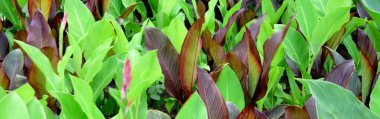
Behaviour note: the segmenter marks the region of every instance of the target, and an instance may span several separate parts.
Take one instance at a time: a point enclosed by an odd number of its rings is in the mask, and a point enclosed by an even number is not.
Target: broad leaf
[[[27,43],[40,49],[44,48],[45,47],[53,48],[56,53],[57,51],[57,49],[56,42],[51,32],[50,26],[44,18],[43,14],[38,10],[37,9],[32,19],[32,21],[30,25],[29,26],[29,31],[27,39]]]
[[[44,109],[42,105],[37,99],[37,98],[34,97],[30,102],[26,104],[28,110],[29,118],[35,118],[46,119],[46,115]]]
[[[354,60],[349,60],[341,63],[332,69],[332,70],[326,77],[326,81],[332,82],[336,84],[346,88],[350,79],[350,78],[353,74],[355,69],[355,65],[353,61]]]
[[[247,28],[246,31],[244,38],[247,40],[242,40],[247,42],[246,44],[248,57],[247,61],[248,73],[248,90],[250,97],[253,97],[254,94],[257,86],[260,79],[261,74],[263,69],[262,68],[260,56],[257,49],[254,39],[253,40],[250,32]]]
[[[5,57],[5,58],[2,64],[5,71],[10,81],[10,83],[9,90],[13,90],[23,85],[26,81],[26,79],[24,78],[22,78],[23,72],[24,61],[24,57],[22,52],[20,49],[16,49],[12,51]]]
[[[215,119],[224,119],[228,118],[228,110],[224,101],[222,95],[219,91],[216,85],[210,75],[205,71],[199,68],[198,69],[197,80],[198,92],[203,101],[204,102],[207,109],[208,118]]]
[[[9,94],[0,99],[0,118],[9,119],[13,118],[24,119],[28,119],[29,117],[27,107],[21,98],[14,92],[10,92]]]
[[[292,28],[289,28],[289,30],[282,44],[283,44],[284,50],[288,57],[297,64],[297,67],[300,68],[301,72],[306,70],[309,64],[309,47],[306,41],[299,32]]]
[[[157,54],[161,68],[165,77],[165,81],[164,81],[166,93],[167,91],[171,96],[176,98],[181,101],[182,101],[182,95],[181,97],[182,92],[181,85],[178,77],[179,61],[179,55],[178,53],[170,41],[160,30],[152,28],[145,28],[145,41],[146,47],[150,50],[158,49],[157,50]]]
[[[296,18],[299,24],[300,28],[300,29],[305,36],[308,41],[312,36],[313,31],[315,27],[317,24],[318,18],[318,14],[316,10],[313,5],[313,0],[296,0],[296,11],[297,15]]]
[[[202,100],[198,93],[196,92],[194,92],[184,104],[179,111],[176,117],[178,119],[207,119],[207,117],[208,117],[206,108],[205,104]]]
[[[216,84],[218,87],[220,92],[224,98],[225,101],[229,101],[235,104],[240,111],[244,108],[245,104],[244,95],[244,93],[238,78],[232,69],[228,66],[224,66],[222,70],[216,83]]]
[[[336,118],[379,118],[372,112],[362,103],[350,92],[349,91],[334,84],[329,82],[317,80],[303,80],[301,81],[307,82],[310,88],[310,90],[314,97],[316,102],[316,106],[318,115],[318,118],[331,118],[332,116]]]
[[[201,47],[201,38],[200,40],[201,34],[201,29],[204,19],[202,16],[201,18],[194,22],[194,23],[190,28],[185,38],[185,40],[182,46],[182,48],[179,59],[179,78],[186,97],[187,98],[192,94],[192,90],[195,82],[195,79],[197,75],[197,64],[196,62],[198,58],[200,49]]]
[[[376,24],[380,24],[380,8],[376,5],[380,4],[380,1],[374,0],[360,0],[363,4],[365,7],[368,14],[375,20]]]
[[[85,115],[87,114],[81,109],[80,105],[74,98],[74,96],[67,93],[60,92],[56,92],[55,95],[55,96],[59,102],[61,106],[62,111],[61,114],[62,115],[66,116],[68,118],[89,118]]]
[[[18,94],[25,104],[29,103],[30,101],[34,99],[35,92],[33,88],[32,88],[30,84],[27,83],[17,89],[16,91],[15,89],[16,94]]]
[[[113,25],[107,20],[102,20],[95,23],[89,28],[88,32],[88,36],[79,44],[81,48],[81,50],[85,51],[84,54],[84,56],[87,60],[94,51],[96,49],[100,46],[109,46],[112,42],[114,38],[115,34],[114,32]],[[100,33],[102,34],[99,34]]]
[[[321,48],[322,45],[328,41],[333,34],[341,29],[342,25],[349,21],[349,16],[350,18],[349,12],[351,7],[340,7],[342,8],[337,8],[330,12],[320,20],[317,24],[318,24],[314,29],[314,31],[311,38],[309,42],[310,45],[311,43],[311,50],[314,55],[318,55],[317,54]]]
[[[39,70],[40,70],[47,80],[46,84],[48,91],[64,91],[66,87],[62,87],[63,82],[62,78],[61,80],[54,71],[50,62],[48,58],[38,49],[32,46],[28,45],[23,42],[19,41],[16,40],[15,42],[20,46],[23,51],[27,54]]]
[[[179,53],[180,51],[181,53],[181,48],[183,44],[185,37],[187,33],[188,32],[186,27],[184,23],[184,15],[182,14],[180,14],[176,16],[175,19],[174,18],[168,26],[161,30],[170,38],[173,45]]]
[[[68,29],[75,39],[78,39],[82,37],[87,35],[87,31],[88,31],[91,25],[95,23],[95,20],[92,14],[91,13],[83,3],[79,0],[65,0],[64,8],[68,15],[67,19],[68,25]]]

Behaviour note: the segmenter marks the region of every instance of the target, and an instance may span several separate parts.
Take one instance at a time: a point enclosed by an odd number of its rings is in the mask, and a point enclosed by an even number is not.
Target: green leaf
[[[42,73],[46,78],[46,87],[49,92],[58,91],[64,91],[67,89],[64,87],[64,80],[60,79],[54,71],[52,66],[48,58],[38,49],[23,42],[16,40],[15,41],[29,57],[36,66]]]
[[[147,101],[147,97],[146,93],[141,94],[138,98],[133,101],[126,115],[126,118],[129,119],[143,119],[147,118],[148,108]]]
[[[68,27],[70,34],[72,34],[75,39],[78,39],[84,36],[86,36],[89,29],[91,25],[95,23],[95,20],[92,14],[86,6],[79,0],[66,0],[64,5],[64,9],[67,14],[68,14],[67,19]]]
[[[200,31],[204,31],[206,27],[207,28],[208,28],[211,33],[214,33],[215,25],[215,14],[214,10],[216,5],[218,1],[219,0],[210,0],[208,4],[208,11],[205,13],[204,20],[205,18],[205,22],[202,26],[202,30]]]
[[[32,100],[33,99],[34,99],[35,92],[34,90],[29,83],[28,83],[24,84],[24,85],[20,87],[16,90],[15,91],[20,97],[24,102],[26,104]]]
[[[111,48],[110,46],[100,45],[102,46],[99,46],[95,49],[87,60],[83,65],[82,71],[82,75],[81,78],[88,82],[92,82],[92,81],[96,74],[97,73],[101,70],[102,66],[103,59],[104,59],[108,52]]]
[[[201,98],[197,92],[194,92],[190,97],[184,104],[177,114],[176,119],[207,119],[207,112],[206,107]]]
[[[295,29],[291,28],[289,28],[289,30],[282,44],[284,44],[283,45],[285,52],[289,58],[298,64],[299,69],[305,71],[308,66],[309,60],[309,48],[307,43],[300,33],[298,33]]]
[[[296,18],[300,26],[300,29],[305,36],[308,41],[310,40],[312,34],[314,29],[317,24],[318,19],[318,15],[316,10],[313,6],[312,1],[318,1],[316,0],[296,0],[296,14],[297,12]]]
[[[96,107],[95,102],[93,99],[94,96],[91,88],[87,82],[79,78],[77,78],[72,76],[70,77],[71,79],[73,84],[74,90],[74,98],[80,105],[83,111],[84,111],[88,118],[104,118],[102,114],[98,108]]]
[[[62,112],[61,111],[61,115],[68,117],[66,118],[71,118],[73,119],[78,118],[76,119],[82,118],[80,119],[88,118],[85,113],[81,108],[79,103],[74,99],[74,96],[67,93],[61,92],[58,92],[54,93],[56,98],[59,102],[61,106]]]
[[[29,117],[32,119],[46,119],[46,115],[44,109],[39,101],[35,98],[33,98],[30,102],[26,104],[28,111]]]
[[[168,27],[166,27],[161,31],[166,34],[171,41],[173,45],[177,51],[177,52],[181,52],[182,45],[186,36],[186,35],[188,31],[184,23],[184,15],[182,14],[178,14],[176,18],[172,20]]]
[[[193,16],[193,12],[189,5],[189,3],[188,5],[185,1],[179,0],[179,2],[178,0],[179,4],[181,7],[183,11],[186,15],[186,17],[189,21],[190,24],[193,24],[194,20]]]
[[[15,6],[13,5],[12,0],[4,0],[0,1],[0,13],[7,17],[12,23],[14,25],[19,28],[22,28],[22,22]]]
[[[372,119],[379,118],[372,112],[362,103],[349,91],[333,83],[319,80],[298,80],[303,82],[307,82],[310,88],[310,90],[315,99],[316,103],[316,107],[318,115],[318,118],[342,118],[347,119],[364,118],[368,118]]]
[[[112,49],[116,54],[124,52],[128,52],[128,51],[127,47],[125,47],[128,43],[128,41],[126,37],[122,28],[121,27],[114,18],[110,15],[106,13],[103,17],[103,19],[107,19],[107,20],[111,21],[112,24],[115,30],[116,35],[115,39],[113,43],[113,49]]]
[[[317,11],[319,15],[320,16],[324,16],[325,14],[326,8],[327,10],[326,6],[329,0],[309,0],[312,1],[314,7]]]
[[[10,92],[9,94],[4,97],[0,99],[0,118],[5,119],[27,119],[29,118],[28,113],[27,107],[26,106],[22,99],[14,92]]]
[[[370,110],[379,116],[380,114],[380,84],[378,81],[372,91],[372,93],[370,97],[370,105],[369,103]]]
[[[271,24],[274,24],[275,20],[274,22],[275,16],[275,10],[271,1],[272,0],[262,0],[262,9],[263,13],[267,14],[267,18],[268,18]]]
[[[269,76],[268,85],[267,83],[268,89],[266,91],[265,96],[258,101],[257,102],[257,108],[261,110],[265,100],[266,100],[269,93],[270,92],[272,91],[272,87],[273,89],[279,82],[282,76],[285,69],[286,68],[276,66],[276,67],[271,68],[270,73],[269,71]]]
[[[349,15],[351,7],[342,7],[340,8],[334,9],[334,10],[330,12],[317,23],[318,24],[315,28],[312,37],[310,42],[309,40],[309,44],[311,44],[311,49],[313,54],[316,55],[321,48],[322,45],[329,40],[329,39],[335,32],[339,31],[342,25],[349,21],[349,19],[350,15]]]
[[[112,42],[114,38],[115,35],[113,25],[107,20],[101,20],[92,25],[89,29],[87,38],[86,38],[80,42],[81,51],[82,50],[86,52],[84,52],[84,56],[87,60],[88,59],[94,50],[103,45],[104,46],[109,46]]]
[[[137,66],[132,67],[132,77],[133,75],[130,85],[130,87],[127,93],[127,98],[129,99],[132,97],[139,97],[155,82],[161,77],[163,77],[159,62],[158,63],[157,52],[155,49],[154,51],[150,51],[143,55],[139,62],[135,65]]]
[[[221,72],[217,81],[216,84],[218,86],[219,90],[223,97],[225,101],[230,101],[234,103],[238,108],[241,111],[245,106],[245,102],[244,97],[243,90],[241,86],[240,82],[234,71],[228,66],[224,66],[224,67]]]
[[[111,0],[110,3],[109,10],[108,8],[108,13],[114,17],[114,18],[118,18],[123,12],[125,8],[123,4],[122,5],[122,0]]]
[[[368,14],[375,20],[376,24],[380,25],[380,7],[377,6],[380,4],[380,1],[376,0],[360,0],[363,4],[365,7]]]
[[[378,53],[380,50],[380,42],[376,39],[380,39],[380,32],[376,26],[376,25],[373,21],[369,21],[367,22],[368,24],[368,28],[367,26],[365,30],[368,35],[368,36],[370,39],[375,48],[375,49]]]

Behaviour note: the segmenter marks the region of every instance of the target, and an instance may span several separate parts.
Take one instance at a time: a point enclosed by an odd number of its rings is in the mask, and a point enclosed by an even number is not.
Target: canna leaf
[[[363,30],[358,29],[358,35],[356,43],[357,45],[358,50],[360,50],[361,57],[362,71],[362,101],[365,102],[367,101],[367,97],[370,93],[371,86],[377,70],[378,66],[378,61],[376,52],[373,45],[372,44],[368,37]]]
[[[5,96],[1,98],[0,103],[1,107],[0,105],[0,118],[8,119],[9,118],[19,118],[28,119],[29,117],[27,108],[25,104],[21,98],[14,92],[11,92]],[[18,110],[16,111],[10,111],[10,106],[12,110],[13,109]]]
[[[216,42],[216,41],[212,39],[210,35],[206,35],[206,30],[205,30],[202,36],[203,40],[204,40],[203,44],[203,48],[206,54],[211,57],[210,60],[214,60],[214,63],[218,66],[228,62],[222,46]]]
[[[255,94],[253,98],[253,102],[255,102],[259,100],[264,97],[267,91],[267,86],[269,78],[269,73],[272,61],[273,61],[275,54],[276,56],[277,51],[285,37],[292,21],[294,17],[288,23],[285,27],[285,28],[276,32],[268,39],[266,41],[264,44],[263,49],[264,47],[264,56],[263,67],[263,71],[261,75],[261,79],[259,80],[258,85],[256,89],[254,94]]]
[[[10,83],[10,81],[2,65],[0,65],[0,85],[1,87],[0,88],[5,89],[7,89],[9,87]],[[1,95],[0,97],[1,99]]]
[[[305,36],[308,41],[309,41],[310,38],[312,38],[313,31],[317,24],[318,20],[318,14],[316,8],[314,8],[312,1],[313,0],[296,0],[296,11],[297,15],[296,18],[302,32]],[[324,7],[323,5],[322,8]],[[322,0],[318,0],[320,1]]]
[[[181,81],[181,85],[187,99],[192,94],[192,90],[195,82],[195,79],[197,75],[197,65],[196,61],[197,61],[199,54],[198,56],[201,46],[201,38],[200,40],[201,34],[201,30],[204,19],[202,16],[201,18],[194,22],[194,23],[190,28],[185,38],[179,58],[179,80]]]
[[[52,7],[53,1],[54,0],[28,0],[28,11],[30,16],[32,17],[34,16],[36,11],[41,10],[42,14],[43,14],[43,18],[47,21]]]
[[[240,10],[235,12],[230,18],[227,25],[222,29],[216,32],[214,36],[214,38],[222,47],[225,43],[225,40],[227,39],[225,39],[227,32],[229,29],[231,27],[238,17],[240,15],[243,13],[244,13],[245,10],[243,9]]]
[[[369,106],[371,111],[378,115],[379,117],[380,113],[380,109],[379,105],[380,105],[379,99],[380,93],[380,83],[376,83],[374,88],[373,89],[372,93],[371,93]]]
[[[4,60],[5,57],[9,51],[9,45],[10,45],[7,37],[4,31],[0,29],[0,61]]]
[[[26,83],[26,79],[21,76],[25,74],[23,73],[24,61],[24,57],[21,50],[20,49],[16,49],[12,51],[5,57],[5,58],[2,64],[5,71],[8,77],[10,82],[9,86],[9,90],[14,90],[19,87]]]
[[[28,111],[29,117],[31,118],[35,118],[46,119],[46,115],[44,109],[42,105],[37,99],[37,98],[34,97],[30,102],[26,104]]]
[[[165,89],[168,94],[180,101],[182,101],[182,93],[181,84],[178,77],[179,61],[179,55],[178,53],[170,41],[160,30],[153,28],[146,28],[144,29],[145,37],[145,44],[148,49],[151,50],[157,49],[157,54],[161,68],[165,77],[164,83],[165,85]]]
[[[259,111],[254,107],[250,106],[252,105],[247,105],[242,111],[239,115],[237,119],[268,119],[268,117],[263,113]]]
[[[284,50],[287,55],[291,60],[292,61],[294,61],[297,67],[302,71],[306,71],[307,68],[309,64],[309,47],[306,41],[299,32],[292,28],[289,28],[289,30],[282,44],[284,48]],[[293,71],[294,68],[291,67]]]
[[[197,70],[197,80],[198,92],[201,98],[205,104],[206,105],[208,118],[213,119],[227,119],[228,117],[228,110],[226,105],[223,99],[222,95],[219,91],[216,85],[210,75],[205,71],[199,68]]]
[[[13,0],[3,0],[0,2],[0,6],[3,6],[1,7],[0,8],[0,13],[7,17],[11,22],[14,25],[19,28],[22,28],[22,22],[23,22],[20,17],[16,8],[15,4],[13,4]]]
[[[250,32],[246,27],[246,31],[245,36],[246,40],[243,40],[247,42],[248,57],[247,61],[248,59],[248,91],[250,95],[250,97],[253,97],[254,94],[258,83],[260,79],[260,76],[262,72],[262,68],[260,56],[259,54],[255,43],[251,36]]]
[[[326,76],[326,81],[332,82],[345,88],[347,88],[348,83],[350,80],[350,78],[353,74],[355,69],[355,65],[353,61],[354,60],[347,60],[334,67],[330,73]]]
[[[380,10],[378,6],[376,5],[380,4],[380,1],[374,0],[360,0],[360,1],[366,9],[367,13],[373,18],[376,23],[376,24],[380,24]]]
[[[84,52],[84,56],[86,59],[87,61],[91,56],[91,55],[98,47],[103,46],[108,46],[112,43],[115,36],[115,34],[113,26],[108,20],[102,20],[95,23],[89,28],[88,32],[88,36],[79,43],[81,50],[85,51]]]
[[[296,106],[289,106],[285,108],[285,119],[303,119],[310,118],[307,112],[301,108]]]
[[[244,98],[244,93],[238,78],[232,69],[228,66],[224,66],[222,70],[216,83],[220,92],[226,101],[229,101],[233,103],[237,106],[238,110],[240,111],[244,108],[245,104]]]
[[[61,115],[65,115],[68,118],[88,118],[85,113],[80,106],[80,105],[74,98],[74,96],[67,93],[61,92],[57,92],[56,91],[55,96],[59,102],[62,110]]]
[[[64,8],[68,15],[67,17],[68,27],[70,33],[75,39],[79,39],[84,36],[86,36],[89,29],[91,25],[95,23],[95,20],[92,14],[82,2],[78,0],[65,0]]]
[[[313,55],[317,55],[322,45],[326,43],[335,32],[339,31],[344,24],[349,21],[349,16],[350,18],[349,12],[351,7],[341,7],[333,10],[324,16],[317,24],[319,24],[314,29],[314,33],[313,31],[312,37],[309,42]],[[334,19],[336,20],[331,20]]]
[[[310,88],[310,90],[315,99],[316,103],[315,101],[317,112],[318,118],[331,118],[332,114],[335,118],[378,118],[378,116],[377,116],[372,112],[362,103],[350,92],[349,91],[334,84],[329,82],[317,80],[298,80],[301,81],[307,82]],[[339,94],[338,96],[336,95]],[[349,110],[346,109],[351,109]],[[339,113],[336,112],[341,112]]]
[[[29,32],[27,38],[27,43],[40,49],[41,49],[46,47],[53,48],[56,53],[57,57],[58,56],[56,42],[51,32],[50,26],[44,18],[43,14],[38,10],[37,9],[32,19],[32,21],[30,25],[29,26]]]
[[[163,32],[170,38],[172,43],[178,52],[180,52],[185,38],[188,31],[184,23],[184,15],[182,14],[178,14],[171,22],[168,26],[163,29],[162,28],[162,33]]]
[[[205,104],[202,100],[198,93],[199,92],[194,92],[184,104],[181,108],[176,116],[177,119],[207,119],[208,116],[207,111]]]
[[[123,13],[121,14],[120,14],[119,18],[126,19],[132,11],[136,8],[137,4],[135,4],[137,3],[133,4],[127,7]]]

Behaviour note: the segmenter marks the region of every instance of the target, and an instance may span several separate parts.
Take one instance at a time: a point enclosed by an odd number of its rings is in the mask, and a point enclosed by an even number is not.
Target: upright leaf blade
[[[312,1],[308,0],[296,0],[296,11],[297,15],[296,17],[298,24],[299,22],[300,29],[305,36],[308,41],[312,36],[313,31],[315,27],[317,24],[318,19],[318,15],[317,12],[312,3]]]
[[[182,95],[181,97],[182,92],[181,85],[178,75],[179,69],[179,55],[178,53],[170,41],[160,30],[153,28],[145,28],[145,41],[146,47],[150,50],[158,49],[157,50],[157,54],[161,68],[165,77],[165,82],[164,80],[165,88],[166,92],[173,97],[177,98],[178,100],[182,101]]]
[[[200,40],[201,34],[201,30],[204,19],[202,16],[201,18],[194,22],[187,34],[185,38],[185,40],[182,46],[182,48],[179,59],[179,78],[186,97],[188,98],[192,93],[193,84],[195,83],[195,79],[197,75],[197,63],[196,63],[201,46],[201,38]]]
[[[23,75],[24,57],[21,50],[20,49],[16,49],[16,50],[11,51],[5,58],[2,65],[6,73],[7,74],[10,81],[10,83],[9,90],[13,90],[21,86],[26,82],[25,78],[23,79],[19,77],[16,76],[19,75]]]
[[[21,28],[22,28],[22,22],[24,21],[21,21],[20,16],[18,14],[17,10],[15,6],[12,2],[12,0],[3,0],[1,1],[0,2],[0,6],[3,6],[1,7],[0,8],[0,13],[1,13],[9,19],[12,23],[13,24],[18,27]]]
[[[378,61],[376,52],[373,45],[372,44],[365,32],[359,29],[358,30],[358,37],[356,42],[357,46],[357,47],[360,51],[361,56],[362,72],[362,101],[365,102],[367,101],[367,98],[370,93],[370,91],[373,80],[374,77],[378,67]]]
[[[214,38],[219,44],[223,46],[225,43],[225,39],[227,32],[229,29],[233,24],[239,15],[243,13],[246,10],[242,9],[240,10],[235,12],[230,18],[227,25],[222,29],[216,32],[214,36]]]
[[[198,67],[197,84],[198,88],[198,92],[200,96],[205,104],[207,109],[208,118],[215,119],[227,119],[228,117],[228,110],[226,105],[224,101],[222,96],[213,80],[209,74],[203,70],[199,68]]]
[[[1,97],[0,104],[0,118],[8,119],[11,118],[19,118],[28,119],[29,117],[28,115],[28,111],[26,106],[22,99],[14,92],[12,92],[10,93],[2,98]],[[10,110],[12,109],[14,109],[14,110]],[[16,110],[18,111],[13,111]],[[10,108],[11,106],[11,109]]]
[[[257,49],[256,45],[253,39],[252,39],[250,31],[247,28],[246,31],[244,39],[245,37],[246,39],[247,45],[248,61],[248,91],[251,97],[254,95],[257,85],[260,79],[261,74],[263,69],[262,68],[260,56]]]
[[[216,83],[220,92],[226,101],[230,101],[234,103],[238,108],[240,111],[244,108],[245,104],[244,98],[244,93],[241,86],[238,78],[232,69],[228,66],[224,66],[222,70]]]
[[[184,104],[180,110],[179,111],[176,117],[178,119],[195,119],[193,118],[200,119],[207,119],[208,115],[207,114],[207,110],[205,104],[202,100],[198,93],[199,92],[194,92]]]
[[[261,75],[261,78],[255,91],[255,96],[254,94],[253,102],[255,102],[264,97],[267,91],[267,86],[269,78],[269,73],[271,65],[272,62],[277,52],[277,51],[285,37],[292,21],[294,17],[288,22],[284,29],[280,30],[275,33],[268,39],[266,41],[264,44],[263,49],[264,47],[264,52],[263,71]]]

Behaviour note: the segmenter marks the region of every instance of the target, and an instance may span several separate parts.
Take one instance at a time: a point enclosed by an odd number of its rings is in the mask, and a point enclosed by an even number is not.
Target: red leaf
[[[42,13],[44,18],[46,19],[44,20],[48,20],[48,19],[50,12],[52,6],[53,0],[28,0],[28,10],[29,14],[33,19],[33,17],[35,14],[35,13],[38,9],[41,10]],[[55,7],[54,5],[53,7]]]
[[[308,119],[310,118],[307,112],[301,108],[300,108],[296,106],[288,106],[287,108],[286,106],[285,113],[285,119]]]
[[[307,101],[304,106],[305,110],[307,111],[310,118],[311,119],[318,119],[317,114],[315,103],[315,99],[314,97],[310,97]]]
[[[174,97],[181,102],[183,102],[181,86],[178,76],[179,72],[179,55],[167,36],[164,35],[160,30],[153,28],[145,28],[144,30],[145,36],[145,43],[146,47],[150,50],[158,49],[157,52],[158,57],[161,68],[165,78],[164,83],[166,92],[173,97]]]
[[[52,35],[50,27],[46,21],[45,20],[42,14],[38,9],[35,13],[35,14],[29,27],[29,32],[27,38],[27,43],[40,49],[45,48],[43,47],[48,47],[52,48],[56,51],[57,51],[56,42],[53,36]]]
[[[343,87],[347,88],[347,85],[351,76],[353,75],[355,69],[355,65],[353,60],[347,60],[333,68],[330,73],[326,76],[326,80],[334,83]]]
[[[207,109],[208,118],[211,119],[228,119],[228,110],[226,105],[221,94],[218,89],[215,83],[209,74],[205,71],[199,68],[196,70],[198,71],[197,80],[198,92],[203,101],[204,102]]]
[[[210,71],[210,76],[213,78],[214,82],[217,82],[218,79],[223,68],[224,68],[225,64],[224,64],[217,66],[211,73]]]
[[[24,58],[22,51],[20,49],[16,49],[12,51],[4,58],[3,64],[3,67],[10,81],[9,90],[13,90],[23,85],[26,81],[26,79],[24,78],[17,77],[17,75],[23,76]]]
[[[286,57],[286,62],[289,67],[295,76],[296,77],[301,77],[301,73],[296,63],[286,55],[285,59]]]
[[[377,70],[378,66],[378,61],[376,52],[373,45],[372,44],[367,35],[363,30],[359,29],[358,30],[358,37],[356,42],[357,46],[361,53],[362,70],[363,74],[362,81],[362,101],[364,102],[368,102],[369,100],[369,98],[367,98],[371,91],[370,89],[373,82],[373,79]]]
[[[341,63],[346,60],[347,59],[345,59],[338,53],[332,49],[328,47],[325,46],[324,49],[326,49],[327,52],[328,50],[328,52],[333,60],[334,60],[335,65],[337,65]]]
[[[5,57],[9,51],[9,42],[7,37],[5,33],[5,32],[0,30],[0,61],[2,61]]]
[[[232,52],[228,52],[227,55],[227,56],[229,63],[230,66],[237,75],[239,79],[244,92],[245,98],[249,100],[251,99],[251,98],[248,91],[247,83],[247,78],[248,70],[238,56]]]
[[[248,63],[247,59],[248,61],[247,44],[247,39],[245,38],[243,38],[239,43],[233,50],[237,55],[238,56],[240,57],[246,67],[248,67]],[[253,22],[249,28],[249,30],[251,33],[252,40],[256,41],[258,34],[259,34],[261,25],[264,20],[266,16],[264,15],[258,18],[256,22]]]
[[[187,34],[183,43],[182,48],[179,59],[179,78],[181,82],[181,85],[184,91],[186,98],[190,97],[193,91],[193,84],[195,83],[195,79],[197,75],[197,60],[201,46],[201,41],[200,36],[201,38],[201,28],[204,21],[204,17],[201,17],[201,18],[194,22],[192,26],[190,28]]]
[[[259,82],[254,94],[253,102],[255,102],[262,98],[266,94],[267,88],[268,79],[270,67],[272,61],[279,47],[284,39],[287,32],[289,28],[292,21],[293,21],[294,17],[292,17],[290,21],[289,21],[284,29],[280,30],[273,34],[270,38],[266,40],[263,47],[264,51],[264,57],[263,68],[263,72],[261,76],[261,80]]]
[[[246,28],[245,36],[247,44],[248,51],[248,90],[251,98],[254,95],[257,85],[260,79],[260,76],[262,72],[262,67],[260,57],[255,43],[251,36],[251,35],[250,31]]]
[[[124,19],[126,19],[131,12],[136,8],[137,4],[135,4],[137,3],[133,4],[127,7],[123,13],[119,16],[119,18]]]
[[[254,107],[250,106],[252,105],[247,105],[242,111],[239,115],[237,119],[268,119],[268,117],[263,113],[259,111]]]
[[[239,9],[241,10],[236,11],[230,18],[227,25],[223,28],[215,33],[214,38],[222,47],[225,43],[225,40],[226,34],[229,29],[233,24],[240,14],[241,15],[245,10],[243,9]]]
[[[222,46],[217,43],[216,41],[211,38],[211,36],[208,31],[204,31],[203,36],[202,34],[202,39],[204,40],[203,44],[203,48],[205,52],[208,56],[211,56],[211,59],[209,60],[214,60],[214,63],[218,66],[228,62]]]

